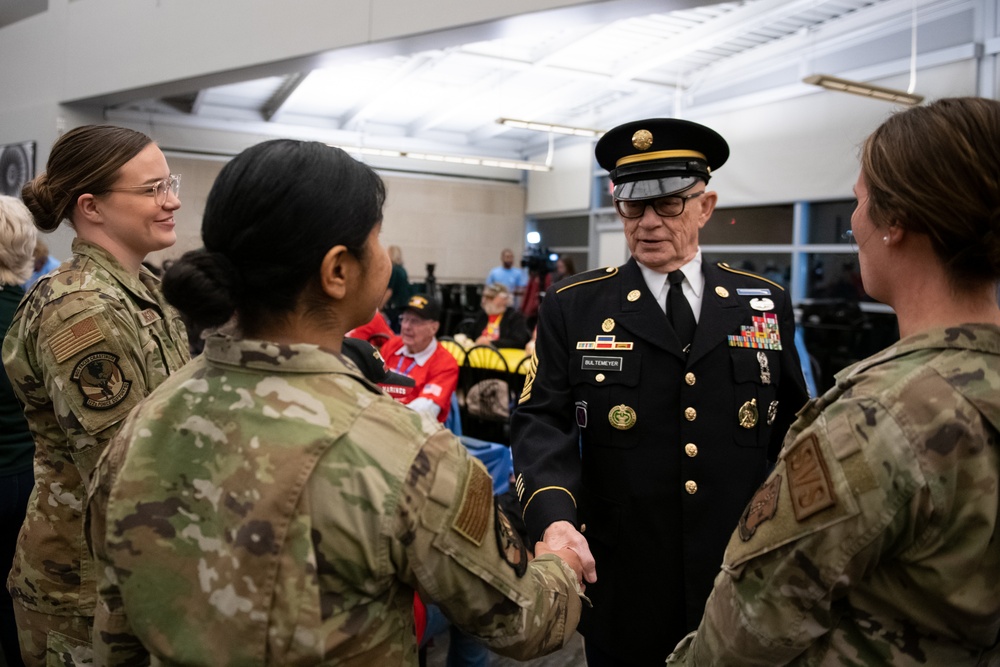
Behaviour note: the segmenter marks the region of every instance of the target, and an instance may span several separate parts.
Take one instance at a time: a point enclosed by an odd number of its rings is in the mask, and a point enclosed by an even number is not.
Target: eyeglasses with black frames
[[[702,195],[706,192],[702,190],[688,195],[672,195],[649,199],[630,201],[616,199],[614,203],[617,211],[624,219],[640,219],[644,214],[647,206],[651,206],[656,214],[662,217],[676,217],[681,215],[685,209],[686,202]]]
[[[169,177],[153,183],[135,186],[127,186],[120,188],[112,188],[108,190],[114,192],[140,190],[140,194],[153,197],[157,206],[163,206],[167,199],[167,194],[169,190],[175,197],[179,197],[179,191],[181,178],[181,174],[171,174]]]

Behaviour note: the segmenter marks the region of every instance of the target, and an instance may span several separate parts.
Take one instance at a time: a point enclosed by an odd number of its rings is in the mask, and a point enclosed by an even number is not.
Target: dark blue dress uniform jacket
[[[530,537],[537,540],[552,521],[567,520],[582,528],[597,562],[598,582],[586,588],[594,608],[585,609],[581,629],[588,642],[623,660],[660,665],[685,633],[697,627],[728,542],[748,502],[778,454],[783,436],[808,397],[794,343],[794,320],[789,294],[766,279],[720,265],[702,264],[706,282],[698,326],[689,354],[685,354],[667,319],[650,292],[634,259],[620,267],[595,270],[566,279],[549,290],[540,312],[534,375],[529,376],[512,420],[512,445],[517,487]],[[751,307],[751,299],[770,299],[780,324],[781,351],[730,346],[728,339],[766,313]],[[631,349],[578,349],[581,342],[597,341],[597,336],[614,336],[614,343],[631,343]],[[751,402],[759,415],[750,428],[740,424],[741,407]],[[613,410],[620,426],[632,426],[618,429],[611,424]],[[744,409],[744,424],[752,422]]]

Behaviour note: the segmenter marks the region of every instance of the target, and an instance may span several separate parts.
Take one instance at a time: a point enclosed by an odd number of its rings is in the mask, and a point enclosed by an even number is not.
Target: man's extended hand
[[[583,579],[588,583],[595,583],[597,579],[595,560],[590,550],[586,539],[569,521],[558,521],[549,525],[544,534],[542,540],[549,551],[558,551],[562,549],[572,550],[578,557],[582,567]]]

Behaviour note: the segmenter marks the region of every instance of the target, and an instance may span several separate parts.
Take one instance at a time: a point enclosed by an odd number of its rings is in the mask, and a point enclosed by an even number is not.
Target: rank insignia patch
[[[104,410],[112,408],[120,403],[128,396],[132,381],[126,378],[117,362],[120,357],[106,352],[90,354],[78,363],[71,374],[71,379],[77,383],[85,398],[84,404],[91,409]]]
[[[790,497],[796,519],[801,522],[813,514],[837,504],[832,482],[819,446],[818,440],[815,434],[811,435],[793,448],[786,457]]]

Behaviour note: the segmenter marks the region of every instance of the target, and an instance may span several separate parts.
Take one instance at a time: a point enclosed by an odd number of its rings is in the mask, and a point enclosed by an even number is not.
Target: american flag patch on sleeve
[[[53,335],[49,342],[50,349],[58,364],[77,353],[105,339],[94,317],[89,317]]]

